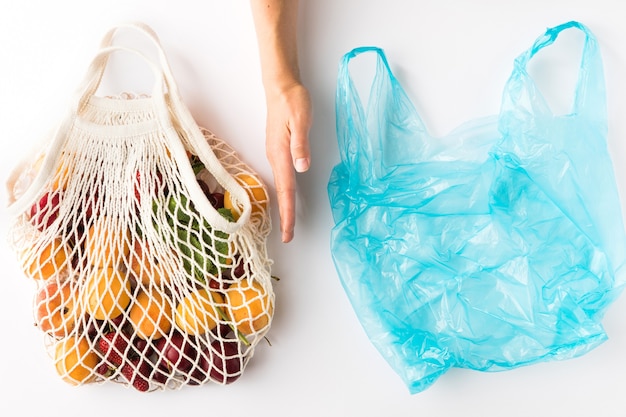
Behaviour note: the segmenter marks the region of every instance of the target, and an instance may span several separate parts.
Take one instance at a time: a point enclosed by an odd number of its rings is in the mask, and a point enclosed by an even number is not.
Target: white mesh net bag
[[[12,217],[9,240],[27,277],[36,282],[33,310],[36,325],[44,334],[45,345],[61,378],[74,385],[115,382],[144,391],[178,389],[186,385],[229,384],[241,376],[256,347],[269,331],[274,311],[274,293],[266,242],[270,229],[268,191],[255,172],[243,162],[229,145],[195,123],[179,94],[167,60],[156,35],[146,24],[134,23],[114,27],[105,36],[69,112],[39,155],[33,154],[16,167],[9,178],[9,212]],[[140,55],[155,72],[155,87],[150,95],[122,94],[116,97],[96,95],[110,54]],[[122,28],[134,30],[152,40],[160,60],[156,64],[138,50],[113,44],[114,35]]]

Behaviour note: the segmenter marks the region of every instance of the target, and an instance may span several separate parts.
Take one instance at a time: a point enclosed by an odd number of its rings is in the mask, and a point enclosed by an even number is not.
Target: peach
[[[35,299],[35,317],[38,327],[43,331],[57,337],[65,337],[73,330],[79,317],[77,296],[78,294],[78,286],[70,280],[66,280],[52,279],[40,288],[37,293]]]
[[[168,334],[172,326],[173,304],[168,298],[159,291],[153,288],[153,290],[142,290],[135,299],[129,311],[129,320],[136,332],[137,336],[145,340],[152,339],[158,339]]]
[[[219,304],[223,303],[221,295],[215,292],[211,292],[204,289],[196,289],[183,298],[181,302],[177,305],[174,316],[176,326],[183,332],[192,335],[201,335],[207,333],[215,328],[220,319],[219,308]]]
[[[228,316],[237,330],[247,335],[262,332],[268,328],[270,324],[274,309],[272,293],[264,288],[258,281],[244,278],[230,285],[225,293],[226,311]]]
[[[86,278],[86,282],[81,296],[85,306],[86,312],[96,319],[101,320],[113,319],[119,316],[129,305],[131,301],[131,282],[127,274],[120,271],[114,268],[105,268],[93,269]]]
[[[35,256],[28,256],[24,263],[24,268],[26,275],[34,279],[42,280],[46,280],[56,275],[58,275],[70,265],[70,260],[72,249],[69,245],[57,237],[46,244],[37,252]]]
[[[129,256],[130,260],[130,268],[138,282],[140,282],[146,287],[153,286],[160,287],[169,283],[169,280],[166,273],[159,266],[159,260],[154,254],[147,242],[138,240],[134,243],[133,248]]]
[[[263,184],[259,179],[252,175],[244,173],[236,174],[236,179],[245,189],[250,199],[251,205],[251,216],[260,216],[267,211],[269,200],[268,196]],[[235,219],[238,219],[242,212],[242,207],[234,201],[230,193],[227,189],[224,193],[224,208],[230,209],[232,214]]]
[[[92,349],[88,341],[85,337],[70,336],[57,342],[54,348],[54,362],[57,373],[61,376],[63,380],[73,385],[78,385],[92,381],[94,375],[94,371],[99,361],[99,357],[96,351]]]

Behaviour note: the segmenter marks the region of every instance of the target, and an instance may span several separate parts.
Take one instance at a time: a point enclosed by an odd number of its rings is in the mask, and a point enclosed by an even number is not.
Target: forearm
[[[312,109],[308,91],[300,81],[298,62],[297,37],[298,0],[250,0],[257,35],[263,84],[267,103],[266,142],[266,153],[274,174],[275,189],[279,207],[282,242],[289,242],[293,237],[295,221],[295,200],[296,184],[295,171],[303,172],[309,169],[310,155],[308,135],[312,119]]]
[[[251,8],[257,35],[263,83],[266,93],[274,93],[273,89],[280,90],[285,89],[294,84],[300,82],[297,45],[297,26],[298,0],[250,0]]]

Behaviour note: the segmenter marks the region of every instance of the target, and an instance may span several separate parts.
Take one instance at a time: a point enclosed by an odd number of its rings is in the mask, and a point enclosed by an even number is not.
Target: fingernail
[[[291,241],[293,237],[293,232],[289,232],[283,231],[281,235],[281,239],[283,243],[287,243]]]
[[[295,160],[295,167],[296,171],[301,172],[307,171],[309,167],[309,160],[306,158],[299,158]]]

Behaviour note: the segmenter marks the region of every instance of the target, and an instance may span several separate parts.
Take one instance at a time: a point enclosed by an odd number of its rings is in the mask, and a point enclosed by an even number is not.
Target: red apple
[[[240,378],[243,367],[243,362],[244,358],[240,350],[239,341],[234,340],[215,340],[211,345],[212,353],[211,360],[210,378],[214,381],[221,384],[229,384]]]
[[[175,330],[171,335],[158,339],[155,343],[155,348],[159,356],[158,361],[158,365],[170,370],[173,370],[185,373],[190,370],[197,358],[197,351],[189,337],[184,335]]]
[[[30,213],[31,220],[38,229],[42,231],[49,226],[58,218],[59,214],[60,192],[46,192],[40,199],[39,201],[31,206]]]
[[[209,378],[209,371],[211,363],[211,350],[206,346],[199,354],[196,362],[192,368],[189,373],[189,379],[187,383],[194,386],[204,384]]]

